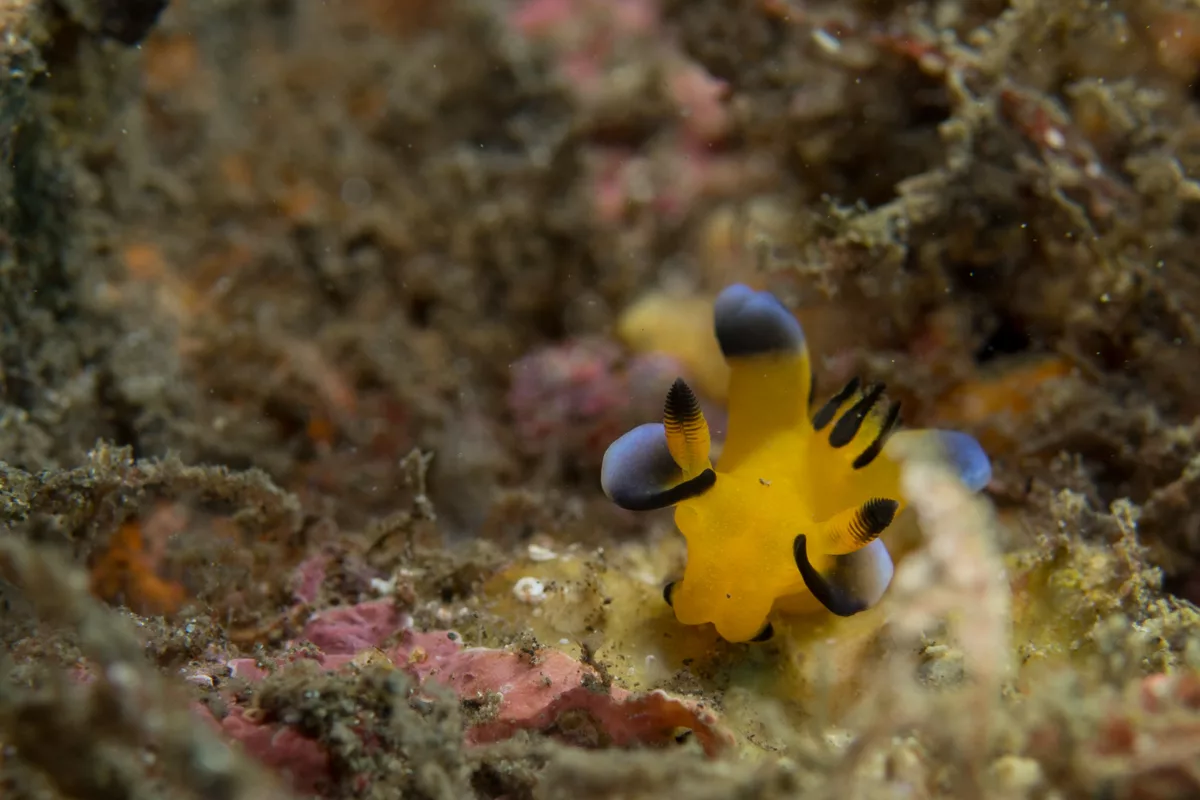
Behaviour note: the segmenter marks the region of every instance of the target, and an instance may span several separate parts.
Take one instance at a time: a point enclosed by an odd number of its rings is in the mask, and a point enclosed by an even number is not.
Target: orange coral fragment
[[[220,176],[232,191],[247,194],[253,191],[255,187],[255,179],[254,172],[247,155],[240,153],[232,153],[224,155],[219,161],[218,168]]]
[[[154,285],[163,308],[180,320],[191,320],[203,307],[203,300],[193,287],[179,277],[171,267],[161,248],[150,241],[138,240],[126,244],[122,250],[122,261],[129,277],[134,280]]]
[[[991,375],[959,384],[938,401],[932,413],[933,417],[946,424],[975,431],[981,444],[992,453],[1007,450],[1014,444],[1012,435],[1007,432],[1017,420],[1033,411],[1038,398],[1047,383],[1070,376],[1073,371],[1072,363],[1060,357],[1054,356],[1018,363]]]
[[[940,401],[936,413],[939,419],[944,417],[967,423],[981,423],[1001,413],[1025,414],[1032,410],[1036,392],[1048,381],[1070,375],[1072,371],[1071,364],[1062,358],[1052,357],[1015,366],[993,376],[961,384]]]
[[[418,32],[434,23],[441,4],[424,0],[359,0],[346,6],[345,10],[350,19],[358,19],[371,25],[373,29],[398,37],[405,37]]]
[[[166,272],[166,262],[160,249],[154,244],[147,242],[133,242],[123,247],[122,258],[128,275],[134,279],[143,280],[161,279]]]
[[[1152,24],[1148,26],[1147,33],[1156,40],[1158,57],[1161,64],[1181,80],[1192,80],[1200,69],[1200,16],[1183,11],[1161,12]]]
[[[336,434],[336,426],[329,418],[318,414],[310,417],[306,426],[306,433],[309,439],[315,444],[326,447],[331,446]]]
[[[302,178],[289,182],[277,202],[282,213],[290,220],[294,222],[301,222],[308,221],[319,211],[322,201],[322,195],[316,184],[306,178]]]
[[[107,552],[94,564],[91,573],[91,590],[93,594],[111,603],[122,603],[138,613],[152,615],[171,614],[179,608],[185,596],[184,588],[180,584],[162,579],[154,571],[155,558],[146,548],[140,523],[131,522],[123,525],[111,538]]]
[[[181,91],[198,70],[200,63],[199,49],[193,37],[181,34],[173,35],[158,33],[147,39],[142,48],[144,55],[144,76],[146,89],[153,94],[164,94]]]

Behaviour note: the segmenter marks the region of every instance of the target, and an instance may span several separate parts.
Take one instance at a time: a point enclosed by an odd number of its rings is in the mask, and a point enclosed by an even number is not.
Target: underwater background
[[[1180,0],[0,0],[0,676],[0,794],[7,798],[417,798],[442,799],[759,798],[1200,798],[1200,4]],[[880,536],[896,569],[878,603],[850,615],[775,607],[769,640],[730,642],[710,624],[683,624],[666,585],[683,575],[688,554],[670,509],[623,509],[601,485],[606,450],[631,428],[664,421],[664,398],[678,377],[695,393],[679,420],[704,419],[719,483],[726,429],[742,413],[713,317],[718,295],[737,283],[769,294],[802,329],[816,390],[794,407],[817,410],[852,378],[885,384],[906,429],[961,430],[986,451],[987,474],[931,457],[896,463],[904,509]],[[751,588],[744,535],[713,557]],[[796,461],[832,482],[825,460]]]

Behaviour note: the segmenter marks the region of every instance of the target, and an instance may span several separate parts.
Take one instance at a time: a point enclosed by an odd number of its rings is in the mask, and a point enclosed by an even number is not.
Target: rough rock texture
[[[12,797],[274,797],[289,783],[336,797],[504,798],[711,797],[1192,797],[1197,791],[1195,670],[1200,669],[1200,372],[1199,16],[1192,1],[954,0],[932,4],[827,0],[385,0],[222,2],[13,0],[0,9],[0,540],[0,792]],[[719,420],[722,371],[707,337],[707,298],[735,279],[774,289],[805,324],[822,395],[855,373],[887,382],[911,424],[968,429],[984,441],[996,464],[987,502],[965,497],[928,464],[910,475],[914,519],[887,535],[901,563],[883,606],[853,619],[779,618],[771,644],[737,647],[675,621],[660,594],[686,556],[667,516],[620,513],[597,490],[597,461],[609,434],[650,416],[676,369],[696,377]],[[453,664],[442,689],[420,670]]]

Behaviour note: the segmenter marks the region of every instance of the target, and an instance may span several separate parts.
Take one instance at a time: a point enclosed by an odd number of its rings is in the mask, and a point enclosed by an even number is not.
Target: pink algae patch
[[[309,557],[299,564],[295,571],[293,581],[293,599],[296,603],[311,604],[317,600],[322,585],[325,579],[330,558],[324,554],[318,554]]]
[[[679,727],[691,729],[706,752],[714,756],[732,741],[730,735],[719,728],[716,716],[699,704],[681,700],[660,691],[637,695],[618,687],[603,689],[585,680],[596,675],[591,669],[565,654],[555,651],[541,653],[537,664],[532,666],[527,658],[515,653],[483,649],[463,650],[445,665],[451,669],[440,678],[463,698],[496,691],[502,696],[496,716],[468,730],[468,741],[476,743],[492,742],[508,737],[518,730],[545,730],[553,726],[562,714],[569,711],[586,711],[613,744],[620,746],[656,744],[668,741]]]
[[[231,707],[230,713],[218,722],[204,706],[196,705],[197,713],[211,721],[222,734],[238,742],[243,751],[287,780],[296,791],[312,794],[318,793],[328,781],[330,773],[328,755],[320,744],[285,726],[259,724],[248,719],[243,708],[237,706]]]
[[[504,739],[519,730],[550,731],[566,712],[585,712],[603,739],[617,746],[654,745],[670,742],[678,728],[690,728],[708,755],[716,755],[734,742],[732,736],[703,704],[676,698],[660,690],[638,695],[617,687],[603,688],[594,670],[560,651],[543,650],[536,657],[502,650],[465,647],[448,631],[417,632],[410,629],[411,620],[388,601],[375,601],[328,610],[313,617],[304,628],[304,638],[317,647],[294,654],[293,660],[314,660],[327,670],[340,670],[364,651],[379,649],[392,663],[422,685],[427,681],[449,688],[463,700],[487,699],[495,704],[495,713],[471,725],[464,734],[467,744],[481,744]],[[243,747],[246,752],[287,778],[296,790],[315,792],[329,780],[329,759],[321,745],[280,724],[258,722],[230,697],[230,712],[218,722],[201,703],[195,710]],[[229,662],[231,676],[254,682],[267,675],[254,659],[242,658]],[[381,648],[382,643],[400,633],[396,644]]]
[[[332,608],[313,617],[304,628],[303,637],[329,655],[351,655],[362,650],[379,646],[386,638],[401,628],[407,628],[409,620],[401,614],[390,601],[371,601],[352,606]]]

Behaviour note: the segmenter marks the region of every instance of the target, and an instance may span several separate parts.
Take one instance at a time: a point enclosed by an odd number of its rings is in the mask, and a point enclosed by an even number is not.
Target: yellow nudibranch
[[[899,403],[881,408],[883,384],[863,385],[855,378],[820,408],[813,410],[813,377],[804,333],[798,321],[773,295],[738,284],[724,289],[713,306],[716,336],[730,369],[727,434],[717,468],[710,460],[710,432],[694,393],[680,378],[667,393],[663,422],[640,425],[616,440],[605,453],[601,481],[605,494],[617,505],[634,511],[676,506],[675,522],[688,544],[684,577],[665,586],[664,597],[682,624],[713,623],[721,637],[734,642],[767,640],[773,633],[768,618],[774,608],[814,607],[813,598],[834,614],[848,617],[877,603],[890,583],[894,565],[880,536],[905,506],[894,444],[903,437],[932,437],[968,487],[977,492],[991,480],[990,461],[977,441],[965,433],[941,430],[899,430]]]

